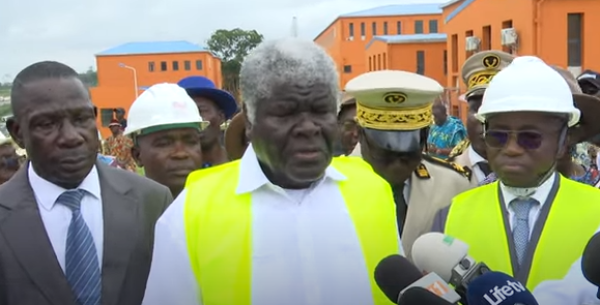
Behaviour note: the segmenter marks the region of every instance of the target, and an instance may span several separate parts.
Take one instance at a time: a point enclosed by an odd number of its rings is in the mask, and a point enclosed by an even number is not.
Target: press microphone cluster
[[[458,302],[461,298],[453,289],[449,287],[445,281],[435,273],[430,273],[424,276],[416,267],[405,258],[399,255],[392,255],[385,258],[376,266],[374,276],[376,282],[380,288],[389,299],[396,304],[405,305],[417,304],[422,305],[428,304],[435,305],[439,305],[452,304]],[[433,300],[438,300],[435,304]]]
[[[467,289],[471,281],[491,270],[482,262],[477,262],[468,255],[469,246],[465,243],[461,241],[440,233],[428,233],[421,236],[414,242],[412,250],[412,260],[418,268],[423,272],[432,272],[438,275],[446,282],[455,287],[456,293],[461,297],[463,305],[467,305]]]
[[[581,264],[582,272],[585,278],[596,287],[600,287],[600,238],[600,233],[596,233],[588,242],[584,250],[582,257]],[[597,298],[600,299],[600,288],[597,293]]]

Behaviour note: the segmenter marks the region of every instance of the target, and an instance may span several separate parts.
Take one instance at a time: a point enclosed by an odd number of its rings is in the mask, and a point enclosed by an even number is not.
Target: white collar
[[[29,182],[34,192],[38,204],[47,210],[51,210],[59,196],[68,190],[50,182],[39,176],[35,171],[30,162],[27,164],[28,168],[28,174]],[[95,164],[86,177],[77,188],[85,191],[96,198],[101,198],[100,183],[98,174]]]
[[[532,198],[538,201],[540,205],[540,207],[544,205],[551,191],[555,181],[558,175],[554,172],[550,177],[537,188],[533,194],[528,197]],[[519,197],[500,181],[500,186],[506,207],[508,208],[510,202]]]
[[[469,145],[468,150],[468,155],[469,159],[471,162],[471,166],[473,166],[477,164],[477,163],[484,162],[486,163],[489,162],[480,155],[473,149],[472,145]]]
[[[273,185],[268,179],[262,170],[259,163],[255,152],[251,144],[250,144],[246,150],[240,161],[239,178],[238,184],[236,190],[236,194],[242,194],[252,192],[258,189],[264,185]],[[346,180],[347,178],[341,173],[330,165],[326,168],[324,177],[337,181]]]

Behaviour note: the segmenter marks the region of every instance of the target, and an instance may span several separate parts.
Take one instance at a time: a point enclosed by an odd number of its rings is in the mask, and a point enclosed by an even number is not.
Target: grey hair
[[[293,84],[304,85],[323,84],[328,86],[336,104],[339,108],[341,94],[339,88],[339,76],[334,62],[324,49],[312,41],[295,38],[285,38],[261,43],[246,57],[241,67],[239,79],[242,96],[246,109],[246,113],[250,123],[254,124],[257,105],[259,101],[271,98],[274,87],[286,84]]]

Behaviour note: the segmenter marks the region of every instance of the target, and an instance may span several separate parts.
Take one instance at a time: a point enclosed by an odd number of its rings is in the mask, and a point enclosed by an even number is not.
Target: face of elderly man
[[[332,158],[333,152],[333,144],[339,132],[337,126],[337,102],[339,97],[338,78],[333,61],[323,50],[312,42],[290,39],[263,44],[247,57],[242,68],[240,79],[245,101],[244,108],[248,119],[247,131],[262,168],[266,175],[273,183],[285,188],[295,189],[306,188],[313,182],[322,177]]]

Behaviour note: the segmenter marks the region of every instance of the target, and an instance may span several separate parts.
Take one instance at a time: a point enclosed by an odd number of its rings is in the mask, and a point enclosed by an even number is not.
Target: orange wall
[[[139,55],[111,56],[97,56],[98,80],[98,86],[90,89],[92,100],[99,110],[98,123],[103,137],[109,136],[109,129],[102,125],[101,116],[102,109],[123,108],[127,111],[136,97],[133,71],[119,66],[120,63],[135,68],[137,75],[137,87],[147,87],[164,82],[175,83],[186,76],[199,75],[207,77],[214,81],[218,88],[222,87],[221,70],[221,63],[220,59],[207,52],[194,53]],[[202,60],[202,70],[196,70],[196,60]],[[167,62],[167,71],[161,71],[161,62]],[[173,71],[173,61],[178,62],[179,70]],[[154,62],[154,72],[149,71],[149,62]],[[185,69],[184,61],[190,61],[190,70]],[[139,95],[142,90],[136,91]]]
[[[446,42],[420,43],[411,43],[391,44],[381,41],[375,41],[366,51],[365,61],[367,67],[367,71],[372,71],[389,69],[394,70],[400,70],[413,72],[417,72],[417,51],[424,51],[425,55],[424,75],[434,79],[444,86],[446,79],[446,75],[444,69],[444,52],[446,49]]]
[[[429,24],[429,20],[437,20],[438,26],[438,33],[443,33],[444,27],[441,15],[412,15],[410,16],[365,17],[357,17],[339,18],[316,38],[315,42],[324,47],[336,62],[340,76],[340,86],[341,88],[351,79],[367,71],[369,66],[366,61],[365,52],[366,45],[370,42],[373,37],[372,25],[374,21],[377,25],[377,36],[384,35],[384,22],[387,22],[388,28],[387,35],[398,35],[397,28],[397,22],[401,22],[401,34],[415,34],[414,23],[418,20],[423,20],[423,33],[430,33]],[[365,33],[364,40],[361,36],[361,23],[365,23]],[[350,24],[353,24],[354,30],[354,34],[352,39],[350,39]],[[351,66],[351,72],[344,72],[344,66]]]
[[[454,109],[459,109],[460,116],[464,119],[466,115],[466,104],[458,102],[457,97],[465,91],[465,87],[460,75],[460,68],[471,53],[466,51],[466,31],[472,31],[473,35],[482,39],[480,50],[494,49],[503,50],[501,43],[501,30],[505,21],[512,21],[512,27],[517,29],[519,45],[515,55],[535,55],[540,57],[550,64],[555,64],[567,67],[567,13],[593,12],[600,12],[600,1],[594,0],[571,0],[567,1],[545,0],[505,0],[501,1],[493,0],[475,0],[465,9],[443,26],[448,37],[447,42],[449,73],[446,80],[447,87],[456,87],[458,81],[460,90],[454,93],[450,102]],[[584,17],[583,69],[600,69],[600,58],[592,54],[600,54],[600,40],[593,38],[596,29],[600,28],[600,20],[594,18],[588,13]],[[490,44],[489,49],[484,40],[483,29],[486,25],[491,27]],[[462,2],[459,2],[443,9],[444,20]],[[535,19],[539,20],[539,29],[535,23]],[[539,19],[537,18],[539,6]],[[453,39],[454,34],[457,39]]]

